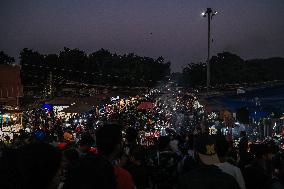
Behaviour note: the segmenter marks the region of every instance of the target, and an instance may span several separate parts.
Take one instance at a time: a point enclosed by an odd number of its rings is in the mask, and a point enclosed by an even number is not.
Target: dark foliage
[[[279,80],[284,80],[284,58],[272,58],[264,59],[244,60],[238,56],[234,54],[227,52],[222,52],[224,53],[219,53],[211,58],[210,62],[211,74],[211,84],[216,86],[217,85],[231,84],[242,83],[250,83],[270,81]],[[197,86],[206,86],[206,63],[192,63],[183,69],[183,81],[184,85]]]
[[[12,57],[11,57],[4,52],[2,51],[0,51],[0,64],[13,64],[15,61],[16,60]]]
[[[170,62],[165,62],[162,57],[155,59],[147,57],[141,57],[132,53],[121,55],[114,54],[105,49],[101,49],[88,55],[83,50],[66,48],[58,54],[52,54],[44,55],[30,49],[24,48],[20,54],[20,61],[22,68],[22,73],[23,81],[25,86],[37,86],[38,88],[43,90],[45,85],[49,82],[50,74],[52,74],[52,81],[55,87],[57,87],[61,84],[67,81],[72,81],[90,84],[108,85],[115,86],[152,86],[170,74]]]

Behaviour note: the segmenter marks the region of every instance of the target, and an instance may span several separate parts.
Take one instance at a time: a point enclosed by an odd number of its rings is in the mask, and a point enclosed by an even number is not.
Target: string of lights
[[[55,68],[57,67],[52,68],[48,66],[39,65],[31,64],[23,64],[23,66],[29,66],[38,68],[42,69],[46,69],[48,71],[61,71],[66,73],[67,72],[71,74],[77,73],[75,74],[81,73],[87,76],[88,75],[103,77],[113,78],[117,79],[118,78],[130,79],[134,80],[135,78],[136,80],[138,79],[132,76],[131,78],[130,78],[124,75],[124,76],[115,75],[111,74],[107,73],[109,74],[98,72],[88,72],[86,71],[82,72],[78,70],[69,69],[63,68]],[[31,77],[44,79],[45,77],[41,75],[42,76],[39,76],[35,74],[27,74],[27,76]],[[141,78],[137,80],[148,82],[152,82],[153,80],[151,79]]]

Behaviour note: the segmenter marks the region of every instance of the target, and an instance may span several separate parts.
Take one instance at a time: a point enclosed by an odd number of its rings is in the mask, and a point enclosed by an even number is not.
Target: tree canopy
[[[222,52],[214,56],[210,59],[211,81],[211,85],[235,84],[246,83],[251,83],[269,81],[280,80],[284,80],[284,58],[275,58],[261,59],[245,60],[235,54],[228,52]],[[183,83],[186,86],[206,86],[206,63],[191,63],[184,68],[182,73]]]
[[[0,51],[0,64],[5,64],[9,65],[14,63],[15,61],[16,60],[12,57],[11,57],[4,52],[5,51]]]
[[[45,55],[33,50],[25,48],[20,52],[20,63],[22,67],[22,74],[24,85],[36,85],[42,88],[49,82],[50,74],[52,74],[52,80],[56,86],[61,81],[74,81],[89,84],[93,84],[117,86],[152,86],[156,84],[156,82],[162,80],[170,74],[170,62],[165,62],[164,58],[162,57],[155,59],[148,57],[142,57],[132,53],[120,55],[112,53],[105,49],[101,49],[95,52],[88,54],[79,49],[71,49],[66,47],[57,54],[49,54]]]

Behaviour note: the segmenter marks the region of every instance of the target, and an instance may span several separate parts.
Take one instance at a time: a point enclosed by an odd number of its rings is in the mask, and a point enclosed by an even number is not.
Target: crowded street
[[[17,151],[27,145],[35,145],[48,144],[62,154],[64,165],[58,167],[60,173],[57,179],[56,188],[68,188],[79,183],[69,180],[69,168],[73,166],[71,162],[84,157],[96,157],[100,153],[100,140],[96,135],[102,128],[111,133],[104,133],[104,141],[115,142],[110,138],[113,134],[111,128],[116,127],[121,131],[121,144],[119,152],[111,160],[114,165],[121,167],[128,171],[132,176],[128,186],[123,188],[150,188],[177,188],[186,183],[179,180],[186,173],[196,168],[200,161],[207,165],[225,166],[222,161],[229,162],[239,174],[235,188],[243,188],[252,181],[251,174],[245,171],[256,171],[245,168],[260,158],[268,155],[272,158],[268,162],[272,176],[281,179],[282,173],[282,138],[281,133],[274,133],[270,136],[261,135],[257,129],[251,129],[252,125],[239,123],[229,111],[210,111],[200,102],[198,90],[186,91],[176,86],[172,81],[162,86],[151,89],[144,94],[122,98],[118,96],[110,97],[109,102],[95,105],[80,109],[77,105],[83,102],[74,102],[69,106],[52,105],[45,103],[36,108],[27,109],[17,116],[23,116],[19,120],[16,115],[3,118],[1,130],[2,145],[2,153],[4,160],[11,163],[10,150]],[[205,162],[201,159],[195,159],[199,139],[203,142],[216,145],[212,150],[213,162]],[[85,178],[80,178],[83,183]],[[8,149],[9,154],[5,153]]]

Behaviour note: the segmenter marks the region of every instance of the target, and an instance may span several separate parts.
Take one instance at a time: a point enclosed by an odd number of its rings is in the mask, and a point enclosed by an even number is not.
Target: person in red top
[[[98,129],[96,133],[96,141],[97,149],[99,154],[105,157],[111,162],[112,162],[114,167],[114,171],[116,176],[117,189],[134,189],[135,187],[131,174],[127,171],[119,166],[116,161],[121,153],[122,149],[122,131],[120,126],[115,124],[107,124]]]
[[[122,168],[118,166],[114,166],[114,172],[116,176],[117,188],[118,189],[134,189],[135,187],[134,188],[134,183],[132,177],[129,172]]]

